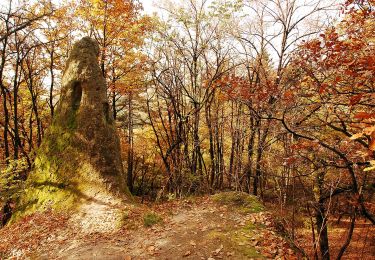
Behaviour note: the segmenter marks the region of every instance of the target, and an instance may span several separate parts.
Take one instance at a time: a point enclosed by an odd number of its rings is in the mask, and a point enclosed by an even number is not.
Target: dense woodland
[[[339,260],[350,244],[356,221],[375,224],[375,85],[375,0],[350,0],[341,2],[320,0],[301,1],[297,0],[188,0],[162,3],[157,9],[160,14],[146,15],[140,2],[136,0],[23,1],[8,0],[0,2],[0,184],[1,221],[5,225],[33,165],[35,154],[52,119],[59,99],[62,72],[73,42],[83,36],[90,36],[98,42],[100,47],[99,65],[107,83],[109,103],[120,135],[122,154],[129,190],[144,200],[170,200],[192,195],[211,194],[221,190],[243,191],[258,196],[278,214],[288,236],[294,241],[300,222],[308,227],[313,244],[313,258],[330,259],[328,222],[338,218],[347,219],[346,235],[340,240]]]

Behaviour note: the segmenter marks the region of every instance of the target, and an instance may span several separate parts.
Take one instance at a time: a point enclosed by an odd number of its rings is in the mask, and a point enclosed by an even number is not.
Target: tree
[[[361,3],[348,0],[344,10],[345,18],[335,27],[329,28],[317,38],[304,43],[295,55],[294,62],[295,70],[294,79],[297,74],[299,79],[292,85],[301,98],[294,98],[284,111],[280,120],[286,129],[298,139],[304,142],[310,147],[315,147],[314,152],[321,155],[314,159],[314,163],[327,170],[317,176],[317,183],[319,190],[316,207],[317,224],[318,232],[323,229],[324,233],[320,237],[321,254],[323,259],[329,259],[325,203],[327,199],[345,193],[349,193],[354,202],[350,204],[351,223],[347,237],[339,253],[338,259],[343,255],[350,242],[354,227],[356,216],[359,212],[373,223],[375,219],[366,206],[366,194],[370,193],[368,182],[372,184],[373,180],[368,174],[374,156],[373,137],[373,104],[371,95],[374,91],[374,76],[373,63],[374,51],[370,43],[373,36],[369,33],[374,30],[372,3]],[[331,188],[325,180],[332,174],[339,174],[344,171],[348,176],[341,182]]]
[[[235,66],[231,60],[231,54],[232,48],[227,39],[223,37],[222,30],[226,30],[224,19],[225,15],[213,6],[209,11],[207,1],[189,1],[177,8],[166,7],[170,20],[160,28],[153,57],[152,72],[152,83],[149,89],[148,109],[149,119],[155,134],[157,143],[168,176],[167,189],[181,194],[181,186],[188,190],[192,188],[197,189],[197,185],[203,185],[203,180],[207,180],[207,185],[214,185],[215,179],[223,175],[224,170],[221,143],[218,131],[219,126],[211,126],[212,112],[212,105],[216,98],[216,89],[219,85],[218,81]],[[210,166],[204,159],[204,151],[203,147],[206,141],[202,136],[203,131],[202,118],[205,114],[208,126],[209,142]],[[214,111],[219,113],[220,109]]]
[[[252,19],[244,26],[240,26],[234,34],[238,39],[245,52],[245,57],[247,73],[250,88],[247,92],[256,96],[262,93],[260,99],[262,103],[259,107],[256,100],[242,99],[241,101],[246,104],[251,112],[250,119],[250,127],[253,132],[250,136],[248,146],[248,180],[254,171],[253,194],[258,195],[258,188],[260,180],[264,178],[261,162],[269,142],[269,136],[272,135],[270,129],[273,123],[270,119],[277,110],[278,105],[278,101],[283,95],[287,89],[288,85],[285,78],[285,74],[290,61],[291,55],[300,41],[319,32],[322,27],[317,17],[332,6],[331,2],[316,0],[301,2],[293,0],[285,0],[281,1],[244,1],[246,11]],[[314,22],[315,26],[306,26],[307,22]],[[253,154],[256,154],[255,164],[252,161]],[[271,57],[274,65],[270,64]],[[255,170],[251,169],[254,164]]]

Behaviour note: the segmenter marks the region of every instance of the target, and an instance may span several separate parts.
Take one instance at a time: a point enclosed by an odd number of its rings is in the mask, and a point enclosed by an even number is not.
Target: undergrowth
[[[157,214],[153,212],[145,214],[143,218],[143,222],[145,227],[150,227],[154,225],[162,222],[163,221],[162,217]]]

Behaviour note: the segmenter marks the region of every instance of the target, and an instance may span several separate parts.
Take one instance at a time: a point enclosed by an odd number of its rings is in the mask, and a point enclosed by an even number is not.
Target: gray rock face
[[[22,212],[33,212],[37,210],[49,208],[69,208],[84,200],[94,200],[98,197],[109,196],[122,197],[127,191],[121,158],[120,143],[107,99],[105,80],[99,67],[97,59],[99,52],[99,45],[90,38],[85,37],[74,44],[63,75],[61,95],[52,124],[48,130],[37,153],[34,170],[28,178],[26,192],[20,197],[19,208]]]

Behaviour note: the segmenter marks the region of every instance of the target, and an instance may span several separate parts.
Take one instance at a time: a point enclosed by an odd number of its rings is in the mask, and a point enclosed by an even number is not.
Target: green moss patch
[[[162,217],[153,212],[145,214],[143,218],[143,222],[145,227],[150,227],[154,225],[162,222],[163,221]]]
[[[227,248],[231,248],[235,251],[239,253],[244,257],[249,258],[264,259],[265,257],[257,250],[253,244],[255,242],[251,238],[256,235],[257,231],[256,232],[257,227],[252,223],[248,223],[247,225],[241,228],[233,230],[225,231],[220,231],[214,230],[208,233],[207,236],[208,239],[219,239],[222,243],[226,245]]]
[[[240,212],[247,213],[257,213],[265,210],[264,207],[257,197],[243,192],[224,192],[213,195],[213,200],[223,205],[227,205],[229,206],[238,208]]]

